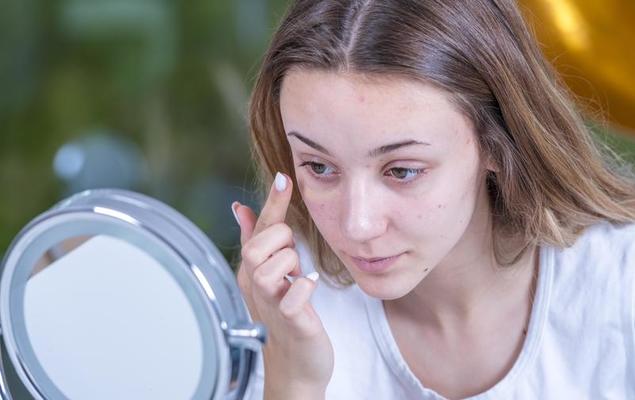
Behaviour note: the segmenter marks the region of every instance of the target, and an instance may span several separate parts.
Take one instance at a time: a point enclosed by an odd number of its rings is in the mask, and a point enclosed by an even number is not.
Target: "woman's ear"
[[[486,171],[490,171],[495,173],[500,171],[500,170],[497,164],[492,158],[489,154],[485,156],[484,164]]]

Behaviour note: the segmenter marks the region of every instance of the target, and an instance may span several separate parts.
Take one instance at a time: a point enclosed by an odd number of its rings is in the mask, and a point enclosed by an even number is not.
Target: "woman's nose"
[[[374,189],[370,184],[360,182],[351,185],[346,194],[346,198],[343,203],[345,204],[342,217],[343,221],[342,225],[346,236],[351,240],[359,242],[365,242],[380,236],[385,232],[387,223],[384,211],[387,206],[379,188]]]

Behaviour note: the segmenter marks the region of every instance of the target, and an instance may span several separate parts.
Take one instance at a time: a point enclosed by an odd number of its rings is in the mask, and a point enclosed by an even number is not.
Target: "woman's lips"
[[[367,259],[350,256],[350,257],[353,262],[361,271],[369,273],[378,273],[383,272],[395,263],[404,253],[385,258],[377,258]]]

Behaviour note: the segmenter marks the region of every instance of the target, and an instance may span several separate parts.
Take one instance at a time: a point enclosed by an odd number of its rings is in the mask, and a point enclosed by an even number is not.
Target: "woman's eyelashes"
[[[396,181],[401,184],[408,184],[416,180],[420,176],[424,174],[427,170],[424,168],[392,167],[385,171],[384,176],[389,176],[394,181]],[[307,169],[312,176],[318,180],[327,181],[334,179],[334,169],[326,164],[312,161],[306,161],[299,164],[299,167],[303,167]]]
[[[308,161],[300,164],[299,167],[307,167],[310,174],[314,176],[318,179],[326,179],[329,175],[324,172],[329,168],[333,169],[325,164],[316,162]]]
[[[416,168],[396,167],[391,168],[387,171],[396,179],[405,183],[409,183],[418,178],[418,177],[426,172],[426,168]]]

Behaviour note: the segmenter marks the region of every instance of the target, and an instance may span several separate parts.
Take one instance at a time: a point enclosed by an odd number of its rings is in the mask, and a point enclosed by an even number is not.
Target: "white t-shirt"
[[[540,264],[537,289],[526,338],[519,357],[507,375],[492,388],[468,399],[635,399],[635,224],[617,227],[604,222],[587,229],[571,248],[561,249],[545,246],[540,249]],[[444,399],[417,379],[405,362],[392,335],[381,300],[367,296],[356,285],[343,289],[336,289],[321,282],[312,298],[312,302],[324,325],[334,347],[335,361],[333,376],[327,388],[326,398],[330,400],[382,399]],[[264,374],[262,362],[259,362],[255,375],[245,399],[262,399]],[[314,269],[305,245],[296,244],[304,274]]]

